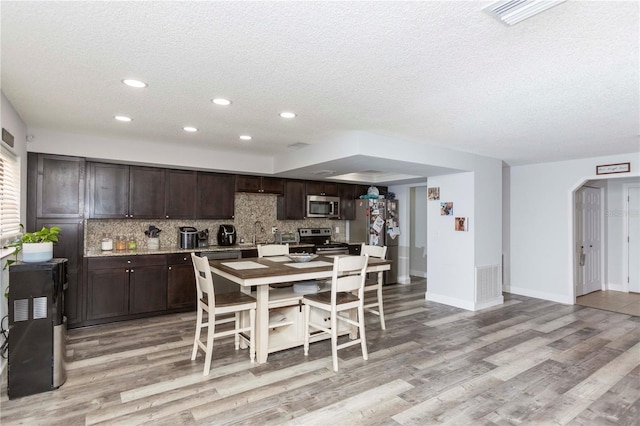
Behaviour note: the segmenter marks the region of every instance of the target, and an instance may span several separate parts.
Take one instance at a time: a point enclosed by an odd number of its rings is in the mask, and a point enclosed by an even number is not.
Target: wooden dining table
[[[295,292],[291,287],[284,289],[270,288],[274,284],[290,283],[302,281],[326,280],[332,276],[334,256],[320,256],[308,262],[298,263],[291,261],[287,256],[275,256],[271,257],[216,260],[209,261],[212,272],[238,284],[242,292],[253,295],[257,299],[256,318],[256,358],[258,363],[266,363],[268,352],[301,345],[304,339],[293,336],[283,344],[269,346],[270,309],[299,303],[304,294]],[[368,262],[367,273],[378,273],[378,280],[382,280],[382,272],[391,269],[391,261],[371,257]],[[301,329],[302,314],[300,309],[300,314],[292,321],[297,330]],[[251,291],[255,285],[255,292]]]

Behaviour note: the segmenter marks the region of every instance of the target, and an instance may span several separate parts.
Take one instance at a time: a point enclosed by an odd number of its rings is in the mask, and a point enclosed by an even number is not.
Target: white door
[[[628,275],[629,291],[640,293],[640,187],[628,187],[628,194],[627,219],[628,241]]]
[[[601,232],[601,192],[600,188],[582,187],[576,193],[576,211],[577,261],[578,261],[576,278],[577,276],[576,296],[585,294],[602,289],[601,268],[602,251]]]

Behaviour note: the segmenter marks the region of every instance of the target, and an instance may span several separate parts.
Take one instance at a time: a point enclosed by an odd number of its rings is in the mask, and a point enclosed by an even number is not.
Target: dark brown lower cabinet
[[[117,256],[105,258],[89,258],[87,262],[87,296],[86,303],[87,313],[86,320],[91,321],[159,311],[167,310],[167,288],[166,255],[159,255],[137,256]]]
[[[172,309],[191,308],[195,309],[196,298],[195,279],[191,258],[189,253],[185,254],[171,254],[167,255],[168,282],[167,289],[167,308]]]

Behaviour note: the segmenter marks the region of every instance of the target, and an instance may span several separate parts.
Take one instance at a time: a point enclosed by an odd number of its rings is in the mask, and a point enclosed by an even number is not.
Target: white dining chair
[[[384,317],[383,298],[382,290],[383,280],[383,272],[374,273],[368,274],[365,284],[364,293],[376,291],[375,301],[365,302],[364,306],[364,310],[379,316],[381,328],[382,330],[386,330],[386,326]],[[367,255],[370,257],[385,259],[387,250],[386,246],[367,245],[364,242],[361,246],[361,255]],[[374,275],[370,279],[369,275]]]
[[[197,320],[191,360],[195,360],[199,348],[205,352],[205,361],[203,375],[207,376],[210,370],[214,338],[231,335],[235,336],[235,349],[239,350],[240,338],[248,343],[250,360],[253,364],[255,357],[255,329],[256,299],[239,291],[215,295],[213,280],[208,258],[197,256],[191,253],[194,270],[197,296]],[[216,326],[221,324],[234,322],[234,329],[216,332]],[[242,326],[240,317],[243,312],[249,312],[249,326]],[[207,328],[207,338],[206,343],[200,340],[202,328]],[[222,315],[231,313],[235,316],[216,320],[216,315]],[[203,323],[203,315],[206,311],[208,320]]]
[[[308,355],[312,329],[319,330],[319,334],[326,333],[331,336],[333,370],[338,372],[338,360],[337,351],[353,345],[360,344],[364,361],[368,359],[368,354],[366,342],[363,304],[364,296],[364,286],[366,275],[366,270],[369,257],[365,256],[336,256],[334,260],[331,284],[331,290],[313,294],[305,294],[302,301],[305,306],[305,319],[304,356]],[[357,338],[338,345],[339,320],[357,328],[359,334]],[[329,313],[329,326],[324,320],[325,314],[315,317],[322,322],[311,322],[311,309],[315,309]],[[356,315],[354,320],[350,314],[355,311]],[[348,312],[348,316],[339,314],[343,312]],[[314,336],[319,335],[315,331]]]
[[[287,243],[285,244],[273,244],[257,245],[258,255],[259,258],[265,257],[286,255],[289,254],[289,244]]]

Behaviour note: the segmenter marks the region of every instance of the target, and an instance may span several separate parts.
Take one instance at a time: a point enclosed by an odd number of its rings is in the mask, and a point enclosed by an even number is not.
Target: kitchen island
[[[304,340],[304,317],[301,302],[304,293],[297,293],[291,288],[272,289],[270,285],[274,284],[316,280],[326,280],[331,277],[333,268],[333,257],[321,256],[308,263],[292,263],[285,255],[268,258],[252,258],[232,260],[209,260],[212,272],[240,285],[243,292],[254,295],[257,300],[256,325],[256,356],[258,363],[266,363],[268,353],[303,345]],[[391,269],[391,261],[370,257],[367,272],[379,272]],[[256,292],[251,292],[252,285],[256,288]],[[345,328],[344,333],[349,333]]]

